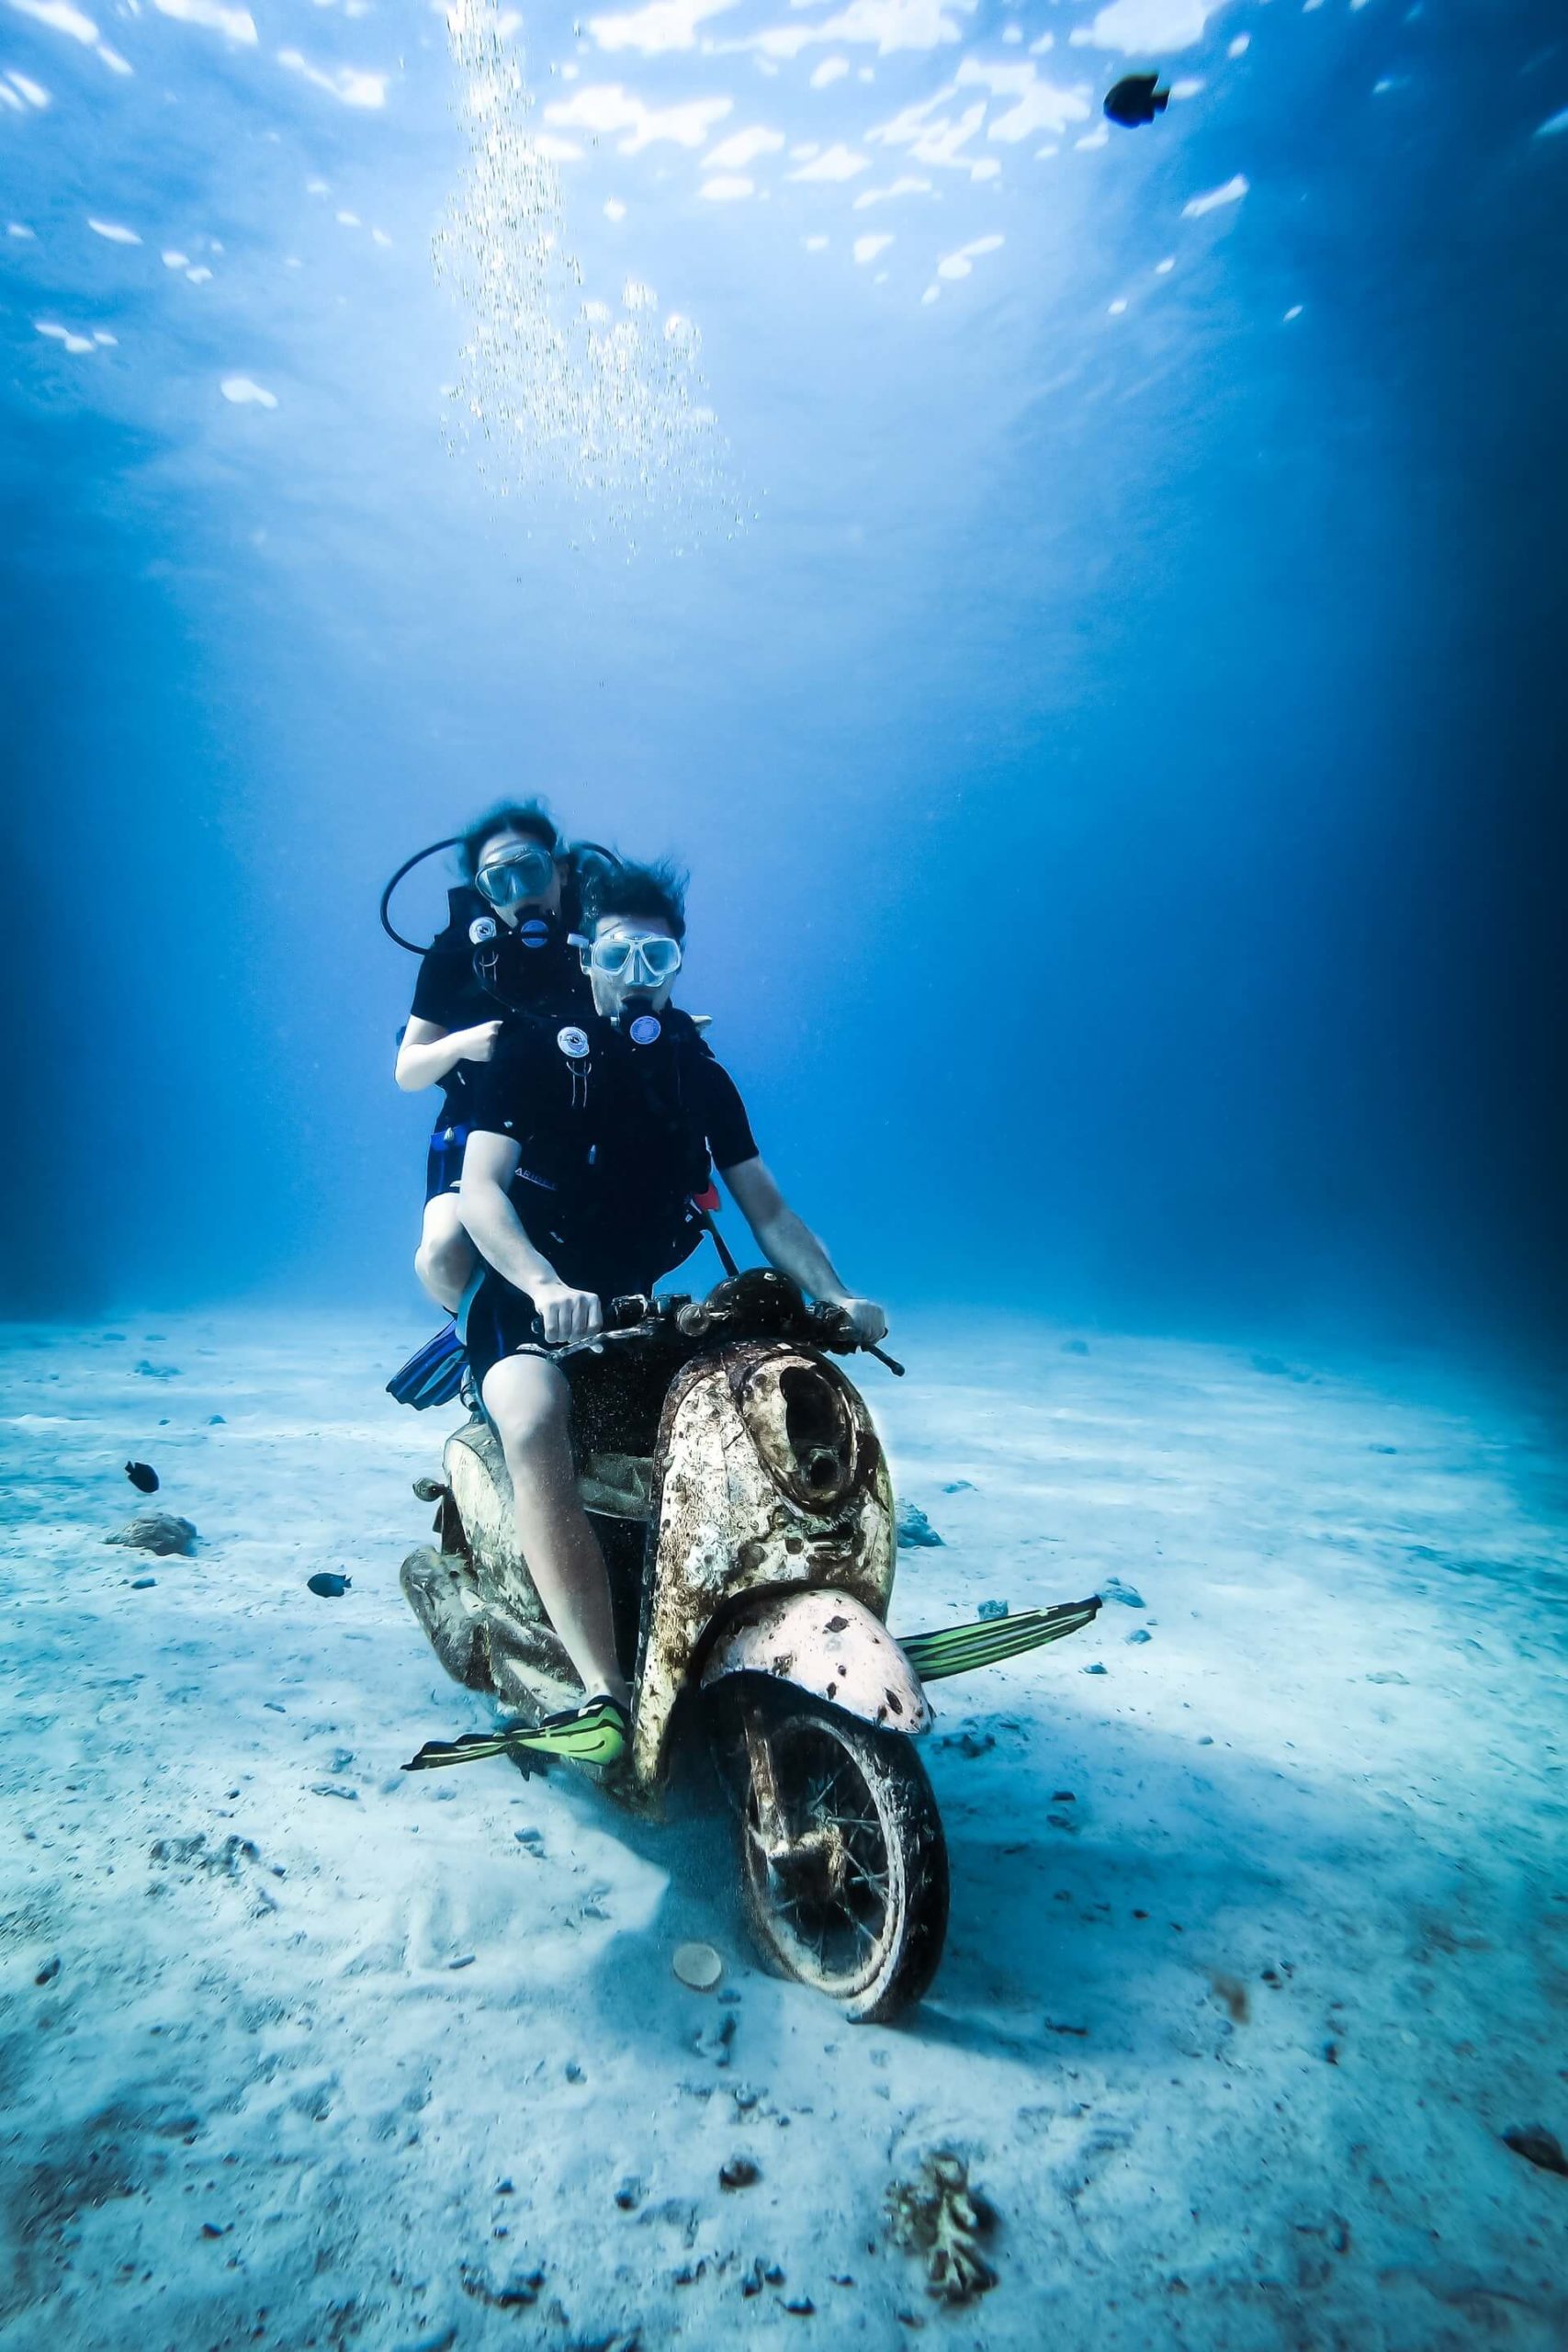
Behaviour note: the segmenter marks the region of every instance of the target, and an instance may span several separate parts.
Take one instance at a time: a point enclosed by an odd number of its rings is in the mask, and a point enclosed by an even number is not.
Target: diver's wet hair
[[[561,845],[557,828],[541,801],[518,804],[502,803],[465,831],[458,846],[458,865],[465,879],[472,883],[481,850],[488,842],[502,834],[515,834],[536,840],[554,855],[559,854]]]
[[[666,922],[672,936],[680,941],[685,934],[684,900],[688,876],[671,861],[645,865],[625,862],[608,870],[595,872],[584,877],[584,920],[590,923],[605,917],[659,916]]]

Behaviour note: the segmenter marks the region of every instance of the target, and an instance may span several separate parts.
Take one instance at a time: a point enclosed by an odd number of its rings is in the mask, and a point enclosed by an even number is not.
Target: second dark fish
[[[158,1474],[149,1465],[144,1463],[130,1461],[125,1466],[127,1476],[135,1487],[142,1494],[150,1495],[159,1490],[160,1484]]]
[[[1154,74],[1126,75],[1113,85],[1103,101],[1103,111],[1107,118],[1126,129],[1151,124],[1156,114],[1164,111],[1168,104],[1169,92],[1157,87],[1158,75]]]

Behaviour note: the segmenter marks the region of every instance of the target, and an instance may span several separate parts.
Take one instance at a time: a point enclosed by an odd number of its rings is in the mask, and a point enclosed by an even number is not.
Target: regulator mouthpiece
[[[633,996],[623,1001],[616,1016],[617,1024],[636,1046],[648,1046],[656,1043],[662,1035],[662,1025],[649,996]]]

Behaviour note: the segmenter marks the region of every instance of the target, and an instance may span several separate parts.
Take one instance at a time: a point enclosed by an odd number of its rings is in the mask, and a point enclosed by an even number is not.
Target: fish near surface
[[[1168,105],[1169,92],[1157,88],[1158,75],[1154,74],[1126,75],[1114,85],[1103,101],[1103,111],[1107,118],[1126,129],[1151,124],[1156,114],[1164,111]]]

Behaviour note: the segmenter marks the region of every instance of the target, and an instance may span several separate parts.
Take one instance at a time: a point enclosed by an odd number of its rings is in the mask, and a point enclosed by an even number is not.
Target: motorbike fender
[[[813,1694],[873,1724],[915,1736],[926,1731],[933,1718],[919,1680],[896,1640],[864,1605],[839,1591],[819,1589],[757,1598],[730,1619],[713,1644],[700,1678],[703,1689],[739,1673],[759,1673]]]

